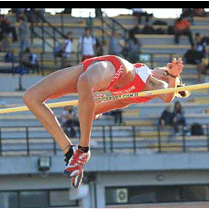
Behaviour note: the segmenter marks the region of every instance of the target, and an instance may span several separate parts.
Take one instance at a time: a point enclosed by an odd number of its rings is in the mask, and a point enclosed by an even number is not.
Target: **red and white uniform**
[[[116,71],[115,75],[112,81],[108,87],[107,88],[108,91],[114,95],[120,95],[124,94],[140,92],[143,91],[143,90],[150,75],[152,74],[150,69],[144,64],[140,63],[133,64],[134,67],[136,71],[136,73],[133,81],[121,88],[115,89],[111,89],[118,81],[121,77],[123,72],[122,69],[122,65],[118,59],[114,56],[109,55],[105,56],[104,56],[92,58],[86,60],[82,63],[85,71],[91,63],[101,61],[107,61],[111,62],[114,66]],[[151,97],[140,97],[136,98],[129,98],[130,101],[134,103],[141,103],[146,102],[152,99]]]

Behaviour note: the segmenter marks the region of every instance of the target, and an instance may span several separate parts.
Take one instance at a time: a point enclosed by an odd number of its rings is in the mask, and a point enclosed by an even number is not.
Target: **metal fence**
[[[155,131],[152,131],[144,133],[143,127],[135,126],[93,126],[92,132],[91,143],[90,145],[93,152],[103,153],[122,152],[130,152],[134,153],[143,152],[154,152],[158,153],[165,152],[185,152],[198,151],[205,152],[209,151],[209,124],[203,126],[205,130],[204,135],[198,136],[188,136],[182,131],[181,135],[177,136],[168,131],[163,131],[159,128],[155,126]],[[48,132],[46,132],[44,128],[40,126],[13,127],[0,127],[0,156],[17,155],[37,155],[47,153],[51,155],[57,155],[61,150],[55,141]],[[72,137],[70,129],[64,129],[66,133],[74,144],[78,144],[79,140],[79,127],[76,127],[76,136]]]

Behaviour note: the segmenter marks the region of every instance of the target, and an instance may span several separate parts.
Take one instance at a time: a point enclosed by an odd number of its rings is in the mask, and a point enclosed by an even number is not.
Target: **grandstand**
[[[62,152],[51,136],[47,133],[31,112],[24,112],[5,114],[0,114],[0,207],[81,207],[89,208],[122,207],[209,207],[209,124],[208,120],[209,100],[208,89],[196,91],[186,99],[174,99],[180,101],[185,110],[185,114],[189,128],[194,123],[200,123],[204,130],[204,135],[198,136],[188,136],[184,134],[177,136],[173,135],[171,126],[162,131],[158,127],[158,121],[161,114],[167,105],[159,100],[151,101],[146,104],[135,104],[123,110],[123,124],[115,125],[112,116],[104,116],[99,120],[94,120],[91,143],[92,156],[85,168],[85,175],[83,183],[79,189],[75,190],[70,185],[70,179],[63,175],[64,162]],[[15,70],[19,62],[5,63],[4,58],[6,52],[0,52],[0,84],[0,107],[3,108],[19,106],[23,105],[22,98],[25,89],[53,71],[59,70],[61,65],[59,58],[54,59],[53,52],[55,46],[62,41],[64,36],[69,30],[73,31],[74,38],[71,64],[79,63],[78,39],[86,26],[86,18],[77,18],[58,14],[54,15],[46,14],[34,27],[34,33],[30,35],[30,49],[37,54],[40,61],[40,68],[39,73],[18,74]],[[165,34],[155,35],[138,34],[137,38],[142,42],[142,53],[151,57],[145,63],[150,67],[163,66],[174,57],[183,56],[190,47],[187,37],[181,36],[179,45],[174,45],[174,36]],[[106,17],[102,18],[94,18],[92,27],[95,35],[104,45],[104,54],[108,54],[108,43],[112,28],[121,30],[125,39],[127,31],[137,25],[137,19],[131,15],[121,15],[113,18]],[[202,35],[208,36],[209,32],[208,17],[194,17],[194,23],[191,27],[192,33],[198,32]],[[196,65],[189,65],[185,64],[182,77],[187,85],[198,83],[198,78]],[[49,102],[72,100],[77,99],[77,94],[63,96],[59,99],[54,99]],[[15,56],[19,56],[19,44],[15,43],[11,45]],[[174,22],[174,19],[163,19],[168,26],[157,26],[165,29]],[[16,19],[14,15],[8,13],[7,18],[16,26]],[[79,130],[76,129],[77,134],[72,140],[73,144],[79,142]],[[54,108],[54,112],[58,118],[63,108]],[[157,19],[153,17],[150,21],[151,24]]]

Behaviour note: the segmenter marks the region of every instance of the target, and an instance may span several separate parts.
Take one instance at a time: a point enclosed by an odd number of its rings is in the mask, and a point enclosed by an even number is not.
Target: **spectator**
[[[190,134],[187,127],[186,120],[184,116],[184,112],[181,104],[179,101],[176,101],[174,105],[174,115],[173,122],[175,134],[178,135],[180,134],[179,129],[179,125],[183,125],[183,130],[185,134],[186,132],[186,135],[190,135]]]
[[[194,17],[195,16],[203,17],[206,16],[206,12],[205,12],[204,8],[195,8],[193,9],[194,13]]]
[[[174,114],[172,111],[172,106],[170,105],[169,104],[163,112],[160,118],[159,119],[159,125],[161,129],[164,129],[166,125],[167,126],[173,126],[173,122]]]
[[[115,55],[123,57],[122,52],[122,51],[124,44],[123,40],[120,38],[120,34],[119,31],[113,31],[112,34],[111,38],[110,36],[109,50],[109,54],[111,55]]]
[[[26,9],[27,8],[12,8],[11,11],[13,13],[15,13],[16,17],[16,21],[18,22],[20,17],[22,16]]]
[[[20,15],[18,26],[18,37],[20,44],[20,62],[22,59],[23,53],[26,48],[29,48],[28,39],[28,30],[27,21],[25,17],[21,16]]]
[[[186,63],[189,64],[196,64],[197,66],[198,74],[198,78],[199,82],[203,82],[203,74],[206,74],[206,66],[209,64],[205,64],[205,58],[207,61],[207,52],[206,48],[207,44],[207,39],[205,36],[203,39],[199,33],[196,33],[194,39],[194,47],[186,52],[184,56],[186,59]]]
[[[125,54],[123,54],[126,59],[130,62],[133,63],[137,63],[139,60],[139,56],[141,49],[140,51],[141,44],[135,36],[135,34],[131,32],[129,34],[129,39],[127,43],[125,49],[124,47],[125,51]],[[124,50],[123,51],[124,53]]]
[[[182,15],[181,13],[182,18],[186,17],[190,17],[190,21],[193,26],[194,20],[194,15],[193,8],[183,8],[182,11]]]
[[[190,29],[190,24],[187,20],[182,18],[182,16],[179,17],[181,18],[176,19],[174,25],[174,30],[175,40],[174,38],[175,44],[179,44],[179,37],[180,35],[184,35],[188,36],[189,40],[190,43],[193,48],[194,44],[191,30]]]
[[[7,52],[10,51],[10,44],[13,42],[17,41],[17,36],[16,32],[15,27],[11,25],[10,21],[3,15],[0,15],[0,46],[1,51]]]
[[[85,59],[94,57],[96,54],[96,40],[94,36],[92,34],[92,29],[87,27],[86,29],[85,27],[85,33],[81,38],[80,36],[79,44],[80,50],[82,57],[82,61],[86,60]]]
[[[196,63],[199,64],[200,64],[202,59],[206,57],[206,48],[207,44],[204,40],[199,33],[197,33],[195,34],[194,43],[194,48],[197,52],[197,56]]]
[[[140,8],[132,8],[133,14],[133,15],[137,17],[138,23],[139,24],[141,24],[142,16],[145,16],[145,19],[146,25],[149,21],[151,16],[152,18],[153,14],[149,14],[146,12],[142,12],[144,11]]]
[[[72,31],[69,31],[67,34],[65,41],[64,41],[61,46],[62,56],[61,54],[62,60],[62,67],[64,67],[65,68],[70,66],[70,60],[72,49],[72,44],[73,38],[72,33],[73,35]]]
[[[28,73],[31,70],[33,74],[36,70],[38,74],[39,72],[39,68],[38,59],[36,54],[31,53],[29,48],[27,48],[24,53],[22,61],[22,63],[26,68]]]
[[[74,137],[76,135],[75,126],[79,126],[78,118],[76,114],[73,110],[73,106],[65,106],[60,117],[62,126],[63,126],[63,128],[67,133],[68,135],[69,133],[70,137]]]
[[[184,55],[186,65],[187,64],[191,64],[196,65],[197,63],[198,53],[196,49],[193,48],[195,47],[190,47],[192,48],[188,49]]]

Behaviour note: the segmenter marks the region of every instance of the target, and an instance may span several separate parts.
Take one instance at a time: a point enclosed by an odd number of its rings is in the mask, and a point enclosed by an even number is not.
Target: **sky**
[[[181,9],[143,9],[143,10],[148,12],[149,13],[153,13],[155,17],[164,18],[174,18],[178,17],[181,13]],[[84,8],[85,9],[80,9],[80,8],[78,9],[73,9],[72,12],[72,16],[79,17],[79,16],[88,17],[90,14],[93,18],[94,16],[94,8],[90,9]],[[116,16],[122,13],[125,14],[132,14],[132,11],[127,9],[119,9],[113,8],[115,9],[101,9],[111,17]],[[60,12],[64,10],[64,8],[54,9],[50,8],[46,8],[46,12],[51,12],[49,13],[55,14],[56,12]],[[1,8],[1,14],[6,13],[7,13],[9,9],[7,8],[8,9]]]
[[[175,18],[179,17],[182,11],[182,9],[165,9],[167,8],[162,9],[156,8],[158,9],[147,9],[143,8],[142,7],[143,11],[147,11],[149,13],[153,13],[154,16],[160,18]],[[80,8],[78,9],[72,9],[72,16],[79,17],[89,17],[89,15],[92,17],[94,17],[94,8],[86,8],[82,9]],[[119,9],[113,8],[115,9],[103,9],[101,10],[108,14],[108,16],[113,17],[118,15],[122,13],[123,14],[132,14],[132,11],[128,9]],[[55,14],[57,11],[58,13],[64,10],[64,8],[54,9],[50,8],[46,8],[46,12],[51,12],[49,13]],[[6,9],[1,8],[1,14],[6,13],[7,13],[9,9],[8,8]],[[205,8],[207,9],[204,10],[209,11],[209,9]]]

